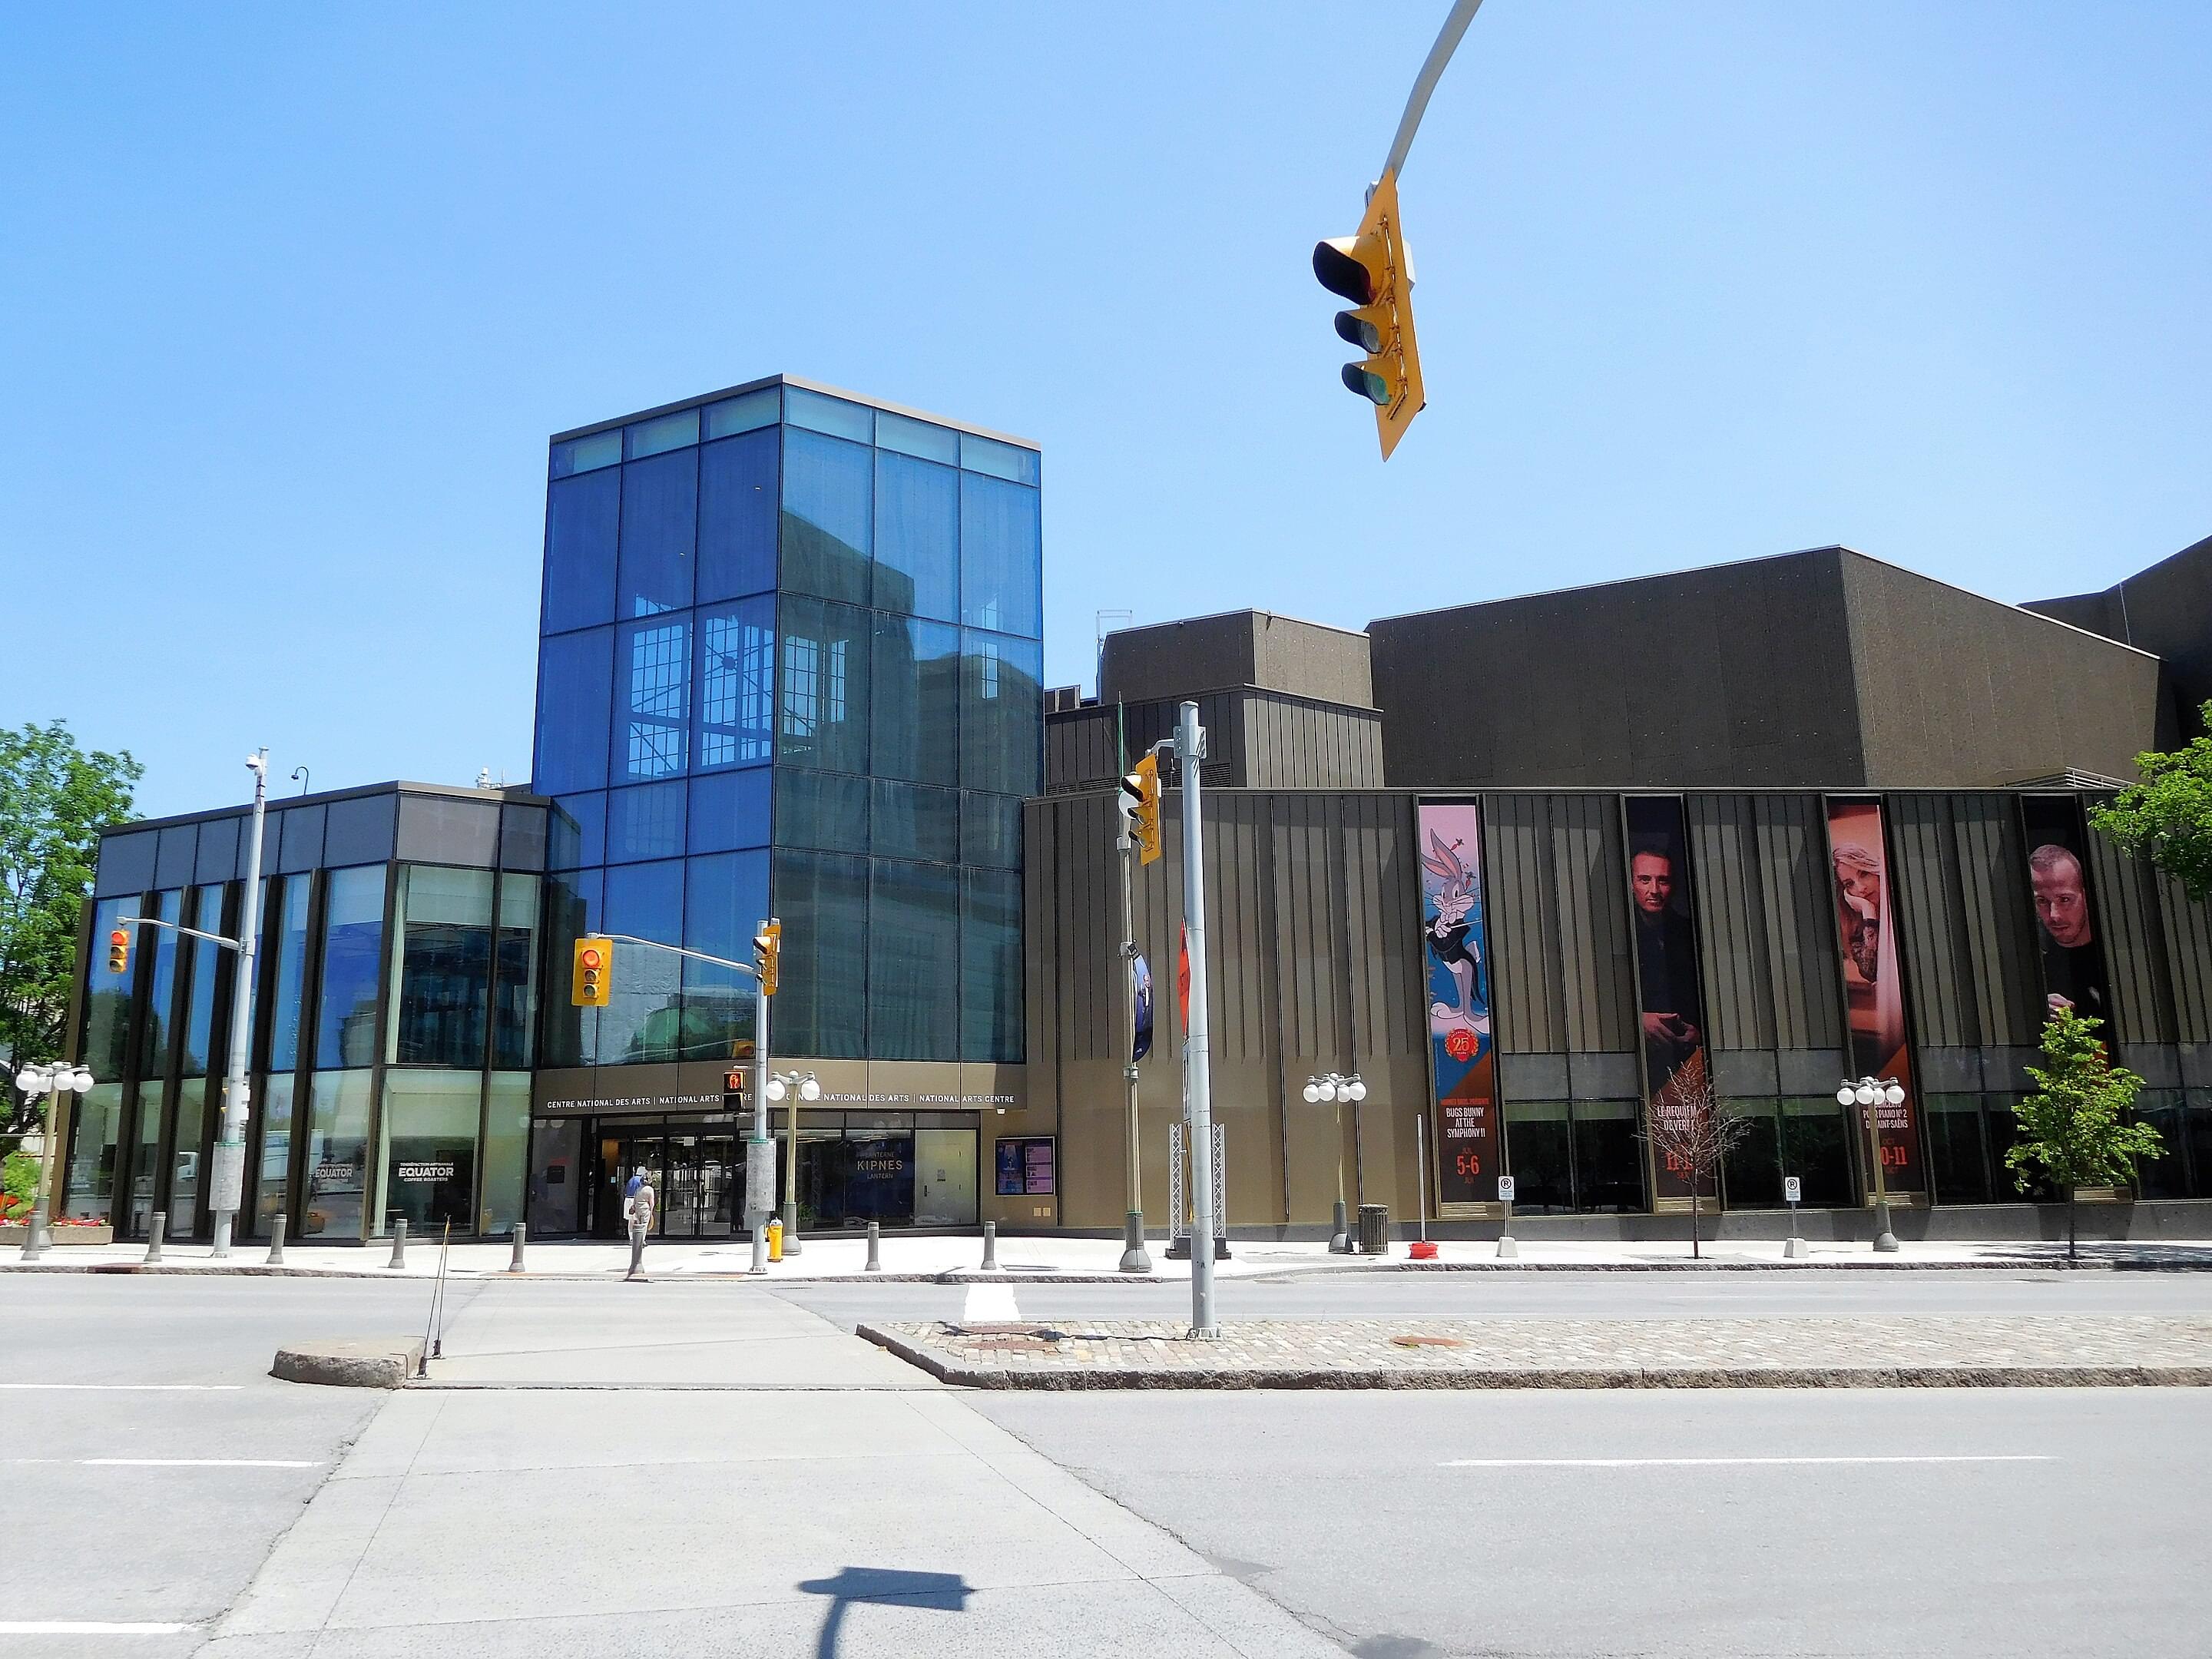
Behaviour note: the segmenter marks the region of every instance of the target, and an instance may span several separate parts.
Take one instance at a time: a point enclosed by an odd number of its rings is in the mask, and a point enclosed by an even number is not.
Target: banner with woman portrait
[[[1628,854],[1631,911],[1647,1113],[1655,1123],[1696,1117],[1711,1110],[1712,1099],[1684,807],[1679,796],[1628,796],[1622,802]],[[1654,1160],[1655,1192],[1661,1199],[1691,1197],[1690,1171],[1678,1153],[1664,1153]],[[1700,1184],[1705,1197],[1717,1194],[1717,1172],[1707,1170]]]
[[[1832,883],[1846,1006],[1851,1066],[1857,1075],[1894,1080],[1905,1091],[1901,1104],[1875,1106],[1884,1181],[1891,1194],[1925,1191],[1926,1182],[1919,1145],[1916,1087],[1912,1076],[1893,898],[1881,807],[1878,801],[1830,799],[1826,805]]]
[[[1431,1040],[1435,1142],[1439,1205],[1489,1202],[1497,1198],[1496,1179],[1504,1170],[1498,1124],[1490,977],[1481,872],[1480,810],[1477,802],[1425,803],[1417,807],[1417,838],[1421,851],[1423,943]]]
[[[2097,1035],[2108,1042],[2112,1040],[2111,997],[2103,944],[2089,877],[2084,817],[2079,797],[2069,796],[2023,796],[2021,804],[2028,854],[2027,865],[2047,1013],[2065,1006],[2103,1022]]]

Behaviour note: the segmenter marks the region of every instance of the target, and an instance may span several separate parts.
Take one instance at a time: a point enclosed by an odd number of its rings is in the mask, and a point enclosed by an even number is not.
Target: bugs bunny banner
[[[1489,964],[1482,892],[1480,805],[1473,801],[1423,804],[1417,808],[1417,836],[1422,854],[1423,937],[1430,1013],[1438,1199],[1444,1205],[1489,1201],[1497,1198],[1496,1178],[1504,1171],[1498,1109]]]

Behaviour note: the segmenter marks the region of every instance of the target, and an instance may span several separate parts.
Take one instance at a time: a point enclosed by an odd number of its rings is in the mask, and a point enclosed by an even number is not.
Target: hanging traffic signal
[[[131,934],[128,927],[118,927],[109,933],[108,941],[107,970],[112,975],[121,975],[128,971]]]
[[[574,1006],[605,1007],[611,1004],[612,940],[603,937],[587,936],[575,940],[572,978],[572,1001]]]
[[[1161,855],[1159,818],[1160,786],[1157,756],[1147,753],[1120,782],[1121,806],[1139,851],[1139,862],[1148,866]]]
[[[781,924],[777,919],[765,922],[754,939],[759,994],[763,996],[772,996],[777,990],[780,969]]]
[[[1412,278],[1400,222],[1395,173],[1386,173],[1372,191],[1358,232],[1352,237],[1326,240],[1316,245],[1312,261],[1316,278],[1330,291],[1353,301],[1355,308],[1336,313],[1337,334],[1366,354],[1363,361],[1345,365],[1340,374],[1346,387],[1375,404],[1382,457],[1387,460],[1407,427],[1425,402],[1410,303]]]

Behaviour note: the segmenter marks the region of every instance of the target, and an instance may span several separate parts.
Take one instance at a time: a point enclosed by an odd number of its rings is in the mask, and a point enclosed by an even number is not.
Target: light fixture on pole
[[[1366,1097],[1367,1086],[1356,1072],[1347,1076],[1334,1073],[1309,1079],[1301,1093],[1307,1104],[1351,1103],[1356,1104]],[[1337,1193],[1328,1248],[1331,1253],[1349,1254],[1352,1249],[1343,1176],[1341,1108],[1333,1114],[1335,1131]]]
[[[1900,1246],[1893,1233],[1886,1186],[1886,1170],[1878,1108],[1902,1106],[1906,1097],[1906,1091],[1895,1078],[1881,1079],[1864,1076],[1856,1080],[1846,1079],[1840,1083],[1835,1096],[1838,1104],[1847,1108],[1856,1104],[1865,1112],[1872,1156],[1875,1203],[1874,1251],[1895,1254]]]
[[[64,1095],[84,1092],[94,1085],[90,1071],[63,1061],[27,1066],[14,1079],[15,1086],[31,1098],[45,1097],[39,1179],[27,1238],[22,1249],[21,1261],[37,1261],[48,1244],[47,1230],[50,1199],[57,1155],[57,1109]]]
[[[786,1190],[782,1213],[783,1253],[786,1256],[799,1255],[797,1197],[799,1127],[799,1103],[817,1102],[822,1094],[819,1084],[813,1072],[773,1073],[763,1087],[766,1100],[775,1103],[789,1102]]]

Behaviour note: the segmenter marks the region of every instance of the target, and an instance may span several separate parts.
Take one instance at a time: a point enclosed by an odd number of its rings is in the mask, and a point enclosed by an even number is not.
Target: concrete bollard
[[[980,1271],[994,1272],[1000,1270],[996,1256],[996,1224],[994,1221],[987,1221],[982,1224],[983,1229],[984,1251]]]
[[[150,1217],[148,1235],[148,1247],[143,1261],[144,1265],[157,1265],[162,1261],[162,1244],[167,1218],[166,1212],[155,1211]]]
[[[273,1266],[283,1266],[287,1218],[281,1212],[272,1218],[270,1240],[265,1265]]]
[[[1354,1249],[1348,1223],[1346,1203],[1340,1199],[1334,1202],[1331,1235],[1328,1247],[1329,1252],[1334,1254],[1351,1254]]]
[[[867,1227],[867,1252],[864,1272],[881,1272],[880,1254],[880,1224],[872,1219]]]
[[[1785,1242],[1784,1258],[1791,1260],[1809,1258],[1809,1245],[1807,1240],[1794,1234]]]
[[[514,1225],[511,1258],[507,1272],[518,1273],[525,1272],[525,1255],[526,1232],[526,1224],[518,1220]]]
[[[392,1254],[386,1267],[391,1269],[404,1269],[407,1229],[406,1217],[402,1216],[395,1219],[393,1225]]]

